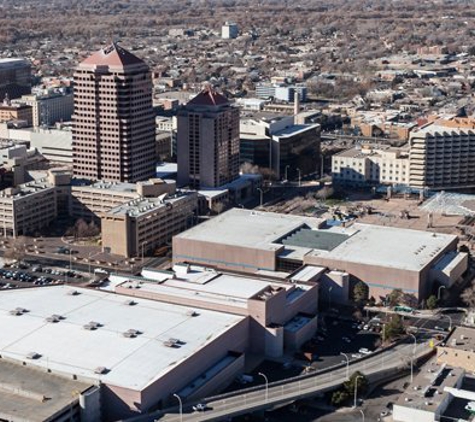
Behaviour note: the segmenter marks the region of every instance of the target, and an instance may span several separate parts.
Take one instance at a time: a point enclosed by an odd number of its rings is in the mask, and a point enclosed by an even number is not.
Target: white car
[[[192,407],[194,411],[203,412],[209,409],[208,405],[204,403],[198,403]]]
[[[360,353],[355,353],[351,355],[352,358],[357,359],[358,359],[362,357],[362,354]]]
[[[361,348],[357,351],[362,354],[367,355],[372,353],[369,349],[365,348]]]

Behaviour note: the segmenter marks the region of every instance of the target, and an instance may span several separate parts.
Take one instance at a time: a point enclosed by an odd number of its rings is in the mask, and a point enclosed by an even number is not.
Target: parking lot
[[[45,286],[48,285],[60,284],[65,282],[82,281],[83,277],[79,272],[70,270],[63,270],[52,268],[47,268],[37,265],[31,266],[23,262],[22,264],[0,268],[0,288],[4,289]]]

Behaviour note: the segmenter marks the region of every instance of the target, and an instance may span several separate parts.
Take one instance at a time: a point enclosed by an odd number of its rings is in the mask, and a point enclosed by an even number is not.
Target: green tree
[[[347,392],[341,389],[338,390],[333,392],[332,396],[331,397],[331,404],[335,406],[339,406],[341,405],[349,399],[349,396]]]
[[[359,394],[363,394],[368,390],[369,384],[368,380],[365,375],[360,372],[361,371],[356,371],[351,375],[349,380],[345,381],[343,385],[343,390],[350,396],[354,396],[355,385],[357,381],[357,388]]]
[[[368,292],[369,294],[368,286],[364,283],[362,281],[358,281],[355,285],[353,289],[353,298],[355,302],[360,304],[365,302],[368,298]]]
[[[435,295],[431,295],[427,300],[426,304],[427,308],[431,310],[436,308],[438,303],[438,300]]]
[[[403,293],[401,289],[395,289],[388,295],[387,300],[387,305],[391,307],[397,306],[399,303],[403,295]]]
[[[400,316],[396,314],[391,317],[391,318],[389,322],[385,325],[384,332],[384,339],[382,340],[392,340],[398,337],[399,337],[405,333],[405,328],[402,320]]]

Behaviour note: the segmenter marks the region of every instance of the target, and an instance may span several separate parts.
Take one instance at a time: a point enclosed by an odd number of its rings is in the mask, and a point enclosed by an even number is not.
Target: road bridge
[[[206,412],[193,412],[192,407],[193,403],[184,403],[181,416],[179,407],[170,408],[153,414],[132,419],[135,422],[186,422],[219,421],[256,411],[262,411],[297,400],[336,389],[343,384],[352,373],[359,371],[365,375],[370,382],[376,382],[410,367],[410,363],[429,356],[433,351],[428,341],[417,345],[405,343],[398,344],[393,347],[382,350],[364,358],[350,362],[349,366],[344,365],[310,374],[275,382],[265,385],[208,398],[202,400],[210,407]]]

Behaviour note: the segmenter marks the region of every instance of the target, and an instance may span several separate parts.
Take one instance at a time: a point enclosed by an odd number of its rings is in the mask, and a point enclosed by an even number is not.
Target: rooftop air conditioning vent
[[[76,290],[70,290],[69,292],[68,290],[68,295],[73,296],[79,295],[80,293]]]
[[[27,359],[35,360],[40,358],[41,356],[42,355],[36,352],[31,352],[29,353],[28,353],[26,357],[27,357]]]
[[[46,322],[55,323],[59,322],[64,319],[66,319],[63,316],[55,314],[54,314],[49,317],[46,318]]]
[[[103,326],[99,323],[94,321],[91,321],[83,326],[84,329],[91,331],[95,330],[100,327]]]
[[[100,375],[107,374],[109,371],[110,370],[105,367],[101,366],[95,368],[94,373]]]
[[[19,316],[23,315],[23,314],[28,312],[28,310],[24,308],[20,307],[18,307],[13,310],[10,311],[10,314],[15,316]]]
[[[141,334],[142,334],[142,332],[138,330],[134,329],[129,329],[123,333],[123,336],[127,338],[134,338]]]
[[[194,317],[199,316],[199,313],[197,311],[193,310],[188,310],[190,311],[187,311],[186,315],[190,317]]]
[[[129,306],[133,306],[137,304],[138,303],[133,300],[126,300],[125,303],[125,305]]]

